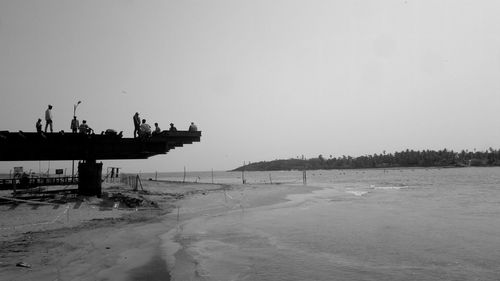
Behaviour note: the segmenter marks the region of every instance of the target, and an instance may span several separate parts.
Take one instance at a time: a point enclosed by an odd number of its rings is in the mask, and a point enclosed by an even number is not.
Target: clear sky
[[[245,162],[304,156],[309,157],[350,155],[355,156],[408,149],[476,149],[499,148],[500,64],[500,1],[422,0],[381,1],[329,0],[251,0],[146,1],[76,0],[0,0],[0,130],[34,131],[37,118],[42,118],[48,103],[53,105],[55,131],[68,130],[75,102],[82,100],[76,114],[98,132],[112,127],[130,137],[133,131],[132,116],[136,111],[151,124],[157,121],[164,130],[171,121],[180,129],[186,129],[193,120],[203,132],[201,141],[146,160],[107,161],[104,166],[119,166],[128,171],[181,171],[185,165],[188,170],[225,170],[234,168]],[[48,163],[23,163],[1,162],[0,171],[7,171],[16,165],[47,167]],[[51,162],[53,168],[68,166],[67,162]]]

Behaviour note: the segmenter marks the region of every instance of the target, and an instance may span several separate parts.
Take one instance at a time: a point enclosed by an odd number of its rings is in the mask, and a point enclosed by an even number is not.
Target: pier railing
[[[42,177],[24,178],[20,178],[0,179],[0,190],[21,189],[25,189],[35,187],[43,186],[64,185],[78,185],[78,176],[65,176],[63,177]]]

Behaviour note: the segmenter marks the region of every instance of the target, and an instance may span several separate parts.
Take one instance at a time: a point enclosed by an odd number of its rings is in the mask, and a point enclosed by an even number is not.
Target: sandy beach
[[[161,245],[160,236],[175,228],[180,221],[227,209],[239,209],[280,202],[290,190],[277,186],[271,189],[262,185],[230,185],[164,182],[143,180],[143,190],[135,191],[125,184],[104,184],[102,198],[74,196],[59,198],[56,203],[47,200],[39,203],[19,202],[3,202],[0,206],[1,215],[0,220],[0,274],[4,280],[170,280],[170,274]],[[209,204],[192,206],[189,199],[199,196],[207,197]],[[246,195],[244,205],[237,197]],[[255,192],[243,192],[243,190],[252,190]],[[4,192],[1,196],[10,196]]]
[[[74,196],[60,199],[58,203],[42,202],[38,203],[16,202],[3,202],[0,206],[1,214],[0,219],[0,274],[3,280],[170,280],[169,275],[164,261],[159,251],[159,235],[175,226],[176,221],[161,220],[163,216],[173,210],[177,201],[185,197],[221,189],[222,185],[172,183],[143,181],[144,191],[132,191],[128,186],[117,184],[106,184],[103,188],[104,195],[102,198]],[[141,203],[134,206],[128,206],[123,198],[136,198],[140,200],[127,200]],[[0,196],[9,196],[5,192]]]

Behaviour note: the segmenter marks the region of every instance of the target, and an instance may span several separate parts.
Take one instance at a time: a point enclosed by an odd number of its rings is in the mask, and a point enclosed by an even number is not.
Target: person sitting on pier
[[[36,129],[37,133],[42,133],[42,120],[39,118],[35,126],[36,126]]]
[[[188,131],[191,132],[196,132],[198,130],[196,124],[195,126],[194,122],[191,122],[191,126],[190,124]]]
[[[140,125],[139,136],[139,137],[144,138],[146,138],[151,136],[151,129],[150,125],[146,123],[146,119],[142,119],[142,124]]]
[[[152,134],[153,136],[158,135],[161,133],[161,130],[159,126],[158,127],[158,123],[154,123],[155,127],[155,128]]]
[[[93,130],[87,125],[86,120],[83,120],[81,125],[79,127],[79,133],[82,134],[91,134],[91,133]]]
[[[170,123],[170,126],[169,131],[172,132],[176,132],[177,130],[173,123]]]
[[[109,136],[117,136],[118,134],[116,130],[112,129],[105,129],[107,130],[101,133],[102,134]]]
[[[77,132],[79,128],[79,122],[75,115],[71,122],[70,128],[72,131],[72,133],[77,133]]]

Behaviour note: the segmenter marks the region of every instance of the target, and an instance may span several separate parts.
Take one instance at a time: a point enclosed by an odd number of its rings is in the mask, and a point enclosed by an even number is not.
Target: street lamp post
[[[74,105],[74,116],[76,116],[76,110],[78,106],[81,102],[82,101],[78,101],[77,104]]]
[[[74,115],[72,116],[76,117],[76,110],[79,104],[81,104],[81,101],[78,101],[77,104],[74,105]],[[74,161],[76,160],[73,160],[72,163],[72,182],[74,179]]]

